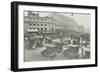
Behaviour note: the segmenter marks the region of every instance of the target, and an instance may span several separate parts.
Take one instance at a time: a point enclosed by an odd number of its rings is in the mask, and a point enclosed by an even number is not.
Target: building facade
[[[53,18],[49,16],[41,17],[40,18],[39,13],[36,13],[28,12],[28,15],[26,16],[24,16],[24,31],[27,32],[51,32],[55,31],[55,26],[56,28],[55,22]]]

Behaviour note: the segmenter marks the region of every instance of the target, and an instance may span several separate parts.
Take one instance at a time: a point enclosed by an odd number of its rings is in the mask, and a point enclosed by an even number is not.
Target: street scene
[[[24,60],[25,62],[38,61],[45,61],[62,60],[66,60],[83,59],[89,59],[91,58],[90,53],[91,53],[90,42],[90,15],[88,14],[69,13],[56,12],[52,12],[34,11],[24,11]]]

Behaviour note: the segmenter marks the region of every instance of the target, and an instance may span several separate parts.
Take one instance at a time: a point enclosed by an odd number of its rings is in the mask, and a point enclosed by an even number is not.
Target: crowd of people
[[[90,35],[87,33],[82,34],[82,33],[77,32],[71,33],[73,32],[67,33],[68,32],[64,33],[66,32],[60,32],[58,33],[50,34],[46,34],[40,33],[42,34],[34,33],[26,33],[29,35],[25,36],[25,48],[33,50],[38,48],[45,47],[45,49],[41,51],[41,55],[47,58],[50,58],[52,60],[59,54],[63,54],[61,55],[68,59],[75,59],[86,58],[90,58]],[[54,46],[51,46],[52,45]]]

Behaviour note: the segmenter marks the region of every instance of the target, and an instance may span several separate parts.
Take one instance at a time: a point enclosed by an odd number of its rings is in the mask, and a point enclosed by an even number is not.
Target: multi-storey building
[[[27,32],[50,32],[55,31],[55,22],[53,18],[49,16],[41,17],[40,18],[39,13],[36,13],[28,12],[28,15],[26,16],[24,16],[24,31]]]

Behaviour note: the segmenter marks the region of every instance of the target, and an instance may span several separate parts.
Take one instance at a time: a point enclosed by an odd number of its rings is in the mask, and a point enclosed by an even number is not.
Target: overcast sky
[[[79,25],[83,25],[85,29],[85,31],[90,32],[90,28],[91,20],[91,15],[89,14],[72,14],[74,15],[70,14],[64,14],[64,15],[74,19]]]

